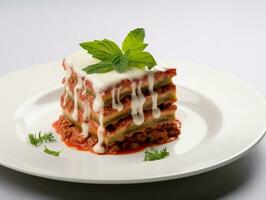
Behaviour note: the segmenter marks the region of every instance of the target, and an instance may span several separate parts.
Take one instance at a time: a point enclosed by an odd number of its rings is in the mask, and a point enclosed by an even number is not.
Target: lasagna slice
[[[63,80],[64,90],[60,102],[62,110],[62,114],[59,118],[53,125],[67,145],[75,147],[81,150],[91,151],[100,154],[110,154],[121,153],[132,150],[140,150],[147,146],[169,142],[177,138],[180,133],[180,123],[175,116],[175,112],[177,108],[175,104],[177,100],[176,95],[176,87],[171,80],[176,74],[176,68],[163,69],[157,66],[150,70],[146,70],[135,68],[131,69],[125,73],[120,73],[113,71],[100,74],[86,74],[82,69],[99,61],[84,51],[73,54],[62,62],[65,72],[65,76]]]

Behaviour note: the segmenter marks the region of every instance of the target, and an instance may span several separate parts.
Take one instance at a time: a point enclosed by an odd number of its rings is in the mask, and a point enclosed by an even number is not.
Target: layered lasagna
[[[90,151],[99,154],[114,154],[143,149],[148,146],[166,143],[175,140],[180,133],[180,121],[176,119],[175,114],[177,107],[176,87],[171,79],[176,75],[176,68],[165,68],[157,66],[150,70],[144,69],[133,68],[124,73],[120,73],[113,71],[97,74],[86,74],[82,69],[86,66],[100,62],[84,51],[73,54],[63,61],[63,67],[65,71],[65,76],[63,80],[64,90],[60,102],[62,110],[62,114],[59,118],[53,125],[57,132],[62,136],[62,140],[68,145],[81,150]]]

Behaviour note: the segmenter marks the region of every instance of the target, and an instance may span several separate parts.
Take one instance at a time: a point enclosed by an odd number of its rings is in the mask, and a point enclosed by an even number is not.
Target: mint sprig
[[[100,60],[100,62],[96,64],[90,65],[82,70],[89,74],[94,73],[105,73],[114,70],[120,73],[127,72],[130,68],[135,67],[142,69],[147,66],[149,70],[156,65],[156,61],[150,53],[143,51],[149,45],[144,42],[145,34],[145,30],[142,28],[138,28],[128,33],[122,44],[122,51],[119,46],[112,41],[107,39],[101,40],[96,40],[82,43],[79,45],[95,58]]]

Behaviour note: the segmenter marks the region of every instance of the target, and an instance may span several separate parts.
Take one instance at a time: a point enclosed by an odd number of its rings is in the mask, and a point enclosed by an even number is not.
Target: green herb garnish
[[[96,64],[90,65],[82,70],[89,74],[94,73],[103,73],[108,72],[114,70],[120,73],[126,72],[130,68],[134,67],[142,69],[147,66],[149,70],[156,65],[156,62],[152,55],[148,52],[143,50],[149,45],[144,42],[145,34],[145,30],[142,28],[138,28],[128,33],[122,44],[122,51],[117,44],[112,41],[107,39],[101,40],[96,40],[82,43],[79,45],[95,58],[102,61]]]
[[[144,161],[151,161],[163,159],[168,156],[169,156],[169,151],[168,153],[165,147],[164,149],[160,151],[155,149],[153,149],[145,150],[145,156]]]
[[[52,133],[50,132],[47,133],[46,131],[43,135],[40,131],[38,134],[31,134],[30,132],[29,137],[30,143],[35,146],[37,146],[45,142],[52,142],[56,141],[56,140]]]
[[[58,151],[51,150],[49,149],[45,146],[43,147],[45,147],[44,152],[51,155],[56,156],[58,157],[61,152],[62,152],[62,150]]]

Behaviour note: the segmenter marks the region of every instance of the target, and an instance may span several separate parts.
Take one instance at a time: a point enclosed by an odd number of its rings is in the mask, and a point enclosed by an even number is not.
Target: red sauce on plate
[[[147,143],[139,145],[137,148],[133,149],[128,149],[124,150],[124,149],[117,151],[119,152],[110,153],[106,152],[108,153],[101,154],[97,153],[92,150],[92,147],[89,147],[87,143],[86,142],[84,143],[79,144],[77,143],[73,143],[69,141],[64,141],[64,142],[67,146],[75,149],[81,151],[87,151],[91,152],[95,154],[102,155],[123,155],[135,153],[142,151],[146,148],[151,147],[158,146],[160,145],[169,143],[177,139],[178,138],[178,134],[176,137],[172,137],[170,138],[165,142],[157,144],[151,143]]]

